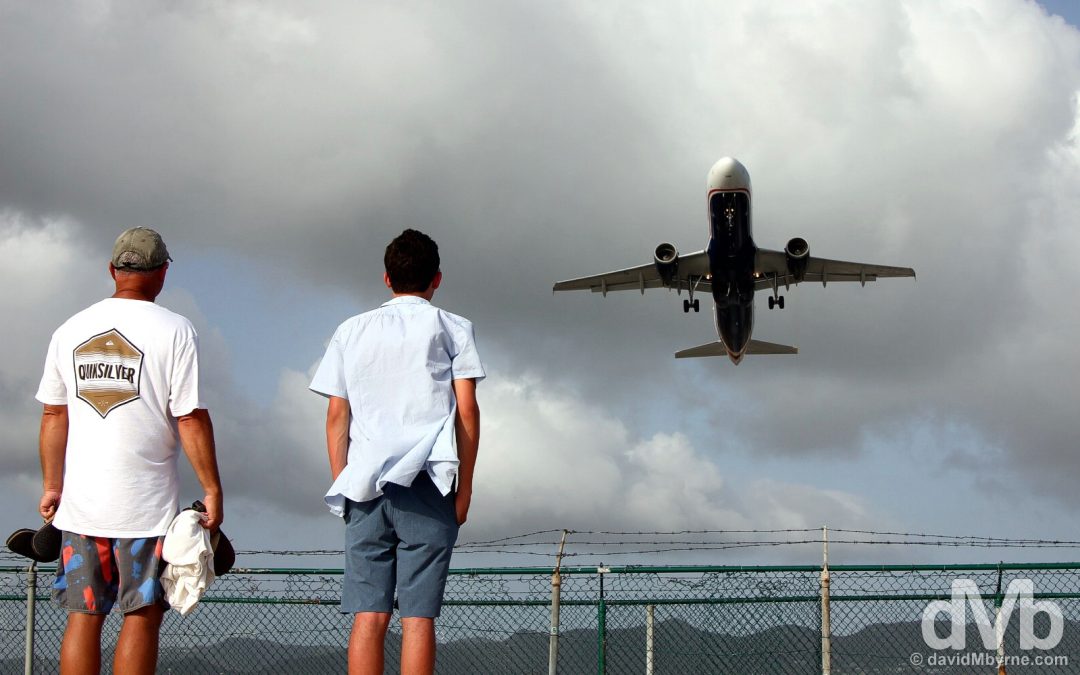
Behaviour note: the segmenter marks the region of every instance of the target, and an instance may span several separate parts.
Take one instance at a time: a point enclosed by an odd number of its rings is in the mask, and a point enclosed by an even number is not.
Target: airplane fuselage
[[[750,342],[754,318],[754,272],[757,249],[752,234],[751,189],[749,175],[743,164],[732,158],[725,158],[718,161],[708,173],[707,192],[710,237],[707,249],[712,285],[716,329],[727,350],[729,358],[736,364],[740,362]]]

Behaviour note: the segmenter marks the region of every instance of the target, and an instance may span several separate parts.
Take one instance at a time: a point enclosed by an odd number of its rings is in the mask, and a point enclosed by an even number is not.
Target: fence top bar
[[[1001,563],[979,564],[950,564],[928,565],[913,564],[905,565],[829,565],[830,571],[850,572],[879,571],[887,572],[922,571],[988,571],[1069,570],[1073,569],[1080,570],[1080,563],[1074,562],[1058,562],[1056,563]]]
[[[829,565],[830,572],[912,572],[997,571],[1080,570],[1080,562],[1059,562],[1055,563],[1017,563],[969,564]],[[695,565],[673,566],[605,566],[605,574],[708,573],[734,573],[738,572],[759,573],[805,573],[820,572],[821,567],[814,565],[790,566],[769,565],[755,566],[715,566]],[[235,567],[229,574],[286,575],[343,575],[343,568],[251,568]],[[479,568],[454,568],[449,570],[451,575],[550,575],[553,567],[517,567]],[[598,566],[562,567],[561,573],[565,575],[597,575]],[[0,566],[0,573],[25,573],[28,566]],[[55,572],[55,567],[38,568],[39,573]]]
[[[1060,562],[1056,563],[1014,563],[964,564],[834,565],[829,566],[830,571],[841,572],[919,572],[942,571],[998,571],[1053,570],[1080,570],[1080,562]],[[705,566],[701,565],[667,566],[605,566],[606,573],[615,574],[695,573],[772,572],[792,572],[815,573],[821,571],[821,566],[815,565],[775,566],[771,565],[751,566]],[[465,575],[474,574],[551,574],[552,567],[506,567],[502,568],[458,568],[449,570],[451,574]],[[596,566],[561,567],[562,574],[593,575],[598,574]]]
[[[746,571],[753,572],[769,571],[774,572],[784,571],[793,572],[820,572],[820,566],[785,566],[781,567],[765,566],[617,566],[604,565],[605,574],[618,574],[685,573],[730,572]],[[449,571],[453,575],[544,575],[552,573],[553,567],[502,567],[500,568],[454,568]],[[559,570],[565,575],[598,575],[599,566],[578,566],[576,567],[563,567]]]

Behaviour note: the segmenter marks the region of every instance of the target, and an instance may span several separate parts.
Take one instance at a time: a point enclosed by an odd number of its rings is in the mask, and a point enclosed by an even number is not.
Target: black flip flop
[[[19,555],[38,562],[50,562],[50,560],[44,559],[35,552],[32,545],[34,535],[37,531],[26,528],[21,528],[12,533],[7,539],[6,544],[9,550]]]
[[[60,530],[53,526],[51,521],[35,532],[32,538],[31,546],[39,561],[46,562],[52,562],[57,560],[60,556],[62,535]]]
[[[213,559],[214,573],[216,577],[220,577],[231,570],[235,562],[235,551],[228,537],[219,529],[217,532],[211,535],[211,544],[213,552]]]

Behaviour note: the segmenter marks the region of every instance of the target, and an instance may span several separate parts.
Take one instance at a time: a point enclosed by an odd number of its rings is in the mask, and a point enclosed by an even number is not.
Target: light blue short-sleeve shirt
[[[435,307],[421,297],[407,295],[394,298],[378,308],[346,320],[335,332],[309,388],[316,393],[348,399],[351,408],[350,437],[347,464],[324,497],[332,513],[343,515],[346,498],[360,503],[380,496],[387,482],[408,486],[421,471],[426,470],[443,495],[450,493],[458,470],[455,430],[456,400],[451,382],[456,379],[484,379],[485,373],[476,349],[472,324],[468,320]]]

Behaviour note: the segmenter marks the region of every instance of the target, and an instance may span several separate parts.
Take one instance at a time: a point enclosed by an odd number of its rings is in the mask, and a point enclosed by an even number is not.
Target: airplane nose
[[[750,190],[750,180],[748,172],[743,164],[733,157],[724,157],[717,161],[710,170],[707,179],[707,187],[708,191],[717,190]]]
[[[715,173],[720,172],[730,172],[735,166],[740,164],[738,161],[731,157],[723,157],[716,162],[713,166],[711,172]]]

